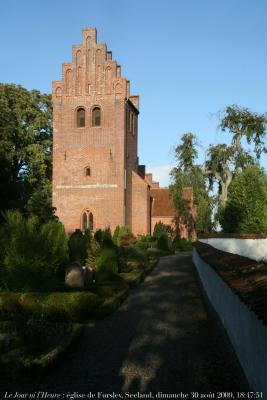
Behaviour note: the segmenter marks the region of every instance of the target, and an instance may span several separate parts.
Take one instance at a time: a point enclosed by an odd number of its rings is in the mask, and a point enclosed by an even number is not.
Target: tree
[[[266,126],[267,120],[264,114],[260,115],[252,112],[246,108],[243,108],[233,105],[226,108],[219,124],[219,128],[223,131],[229,131],[233,136],[232,141],[232,145],[220,144],[214,146],[210,144],[207,154],[207,158],[202,172],[209,178],[210,187],[212,188],[215,181],[218,185],[218,194],[220,207],[224,207],[227,200],[229,187],[235,175],[246,168],[257,164],[261,154],[266,151],[264,144],[264,139],[266,132]],[[256,155],[256,159],[247,151],[243,147],[241,143],[242,138],[245,138],[248,144],[254,143],[254,151]]]
[[[241,148],[237,152],[235,146],[229,146],[225,144],[219,144],[214,146],[210,145],[207,152],[207,159],[202,170],[203,174],[207,176],[209,180],[209,186],[212,191],[215,182],[218,184],[218,196],[220,205],[224,207],[227,200],[228,194],[228,189],[236,173],[241,171],[248,167],[256,164],[256,160],[248,153]]]
[[[0,118],[0,189],[1,193],[0,204],[0,208],[2,211],[7,209],[16,208],[24,210],[26,204],[32,194],[37,187],[42,187],[47,184],[47,180],[51,181],[51,134],[52,130],[51,125],[51,96],[47,94],[42,94],[36,90],[29,91],[22,87],[11,84],[0,84],[0,107],[1,111]]]
[[[190,132],[184,134],[181,138],[181,142],[175,149],[175,157],[177,161],[177,168],[178,170],[183,172],[187,172],[193,169],[196,160],[198,156],[198,152],[196,147],[197,145],[197,139],[196,135]]]
[[[258,160],[263,152],[266,152],[266,148],[264,143],[264,139],[266,135],[267,118],[265,114],[259,114],[251,112],[248,108],[243,108],[236,105],[226,107],[224,114],[221,118],[219,126],[223,131],[229,131],[233,136],[232,142],[238,152],[241,148],[241,140],[244,136],[248,144],[254,143],[254,151]]]
[[[197,145],[197,139],[195,135],[191,133],[186,133],[181,138],[180,144],[175,149],[175,156],[177,161],[177,165],[171,172],[173,183],[170,187],[171,190],[175,208],[179,214],[182,214],[184,220],[188,222],[187,226],[191,226],[189,222],[191,218],[187,203],[183,196],[183,191],[185,187],[192,187],[194,198],[194,204],[197,209],[196,228],[198,232],[207,232],[211,230],[212,226],[211,220],[212,208],[212,199],[209,195],[207,188],[205,175],[204,175],[200,166],[195,163],[198,156]]]
[[[236,233],[267,233],[267,176],[263,169],[262,169],[257,166],[253,166],[246,169],[235,177],[229,189],[229,196],[224,209],[223,210],[220,217],[220,222],[222,227],[225,232]]]
[[[57,220],[58,219],[55,215],[56,210],[52,205],[52,192],[51,183],[49,180],[45,180],[42,185],[37,187],[33,192],[26,205],[26,213],[30,216],[34,216],[34,215],[38,217],[40,222],[43,223],[53,219]]]

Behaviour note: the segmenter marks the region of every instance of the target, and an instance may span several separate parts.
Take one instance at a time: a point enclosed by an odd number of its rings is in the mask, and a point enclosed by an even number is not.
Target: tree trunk
[[[228,195],[228,189],[232,181],[233,177],[233,173],[229,171],[228,170],[225,174],[224,180],[221,176],[220,178],[221,190],[220,199],[222,206],[225,207],[227,201]]]

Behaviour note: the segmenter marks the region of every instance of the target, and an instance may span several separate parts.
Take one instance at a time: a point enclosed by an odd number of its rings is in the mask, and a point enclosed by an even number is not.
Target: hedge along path
[[[2,390],[17,391],[30,393],[43,390],[55,393],[62,393],[78,391],[83,393],[94,392],[154,392],[173,393],[197,391],[204,393],[211,391],[244,391],[248,390],[244,376],[224,331],[215,314],[207,303],[198,281],[194,267],[191,261],[191,253],[187,252],[161,258],[160,262],[143,284],[133,291],[120,309],[105,319],[101,320],[93,327],[87,326],[82,337],[50,374],[38,380],[17,381],[12,385],[2,384]]]

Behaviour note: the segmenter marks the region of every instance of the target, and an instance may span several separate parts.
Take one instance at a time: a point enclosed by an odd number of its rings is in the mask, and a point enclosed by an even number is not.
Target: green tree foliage
[[[41,223],[44,223],[52,219],[58,219],[55,215],[55,209],[52,205],[52,192],[51,183],[48,181],[44,182],[43,186],[38,187],[34,190],[32,195],[29,199],[26,205],[26,213],[30,216],[34,215],[38,217]]]
[[[237,175],[230,186],[228,199],[225,208],[221,211],[220,222],[224,231],[230,233],[267,233],[267,179],[266,174],[263,170],[256,166],[245,169],[241,174]]]
[[[228,131],[232,136],[232,145],[229,146],[225,144],[210,145],[207,154],[207,159],[204,166],[203,172],[208,178],[211,189],[216,182],[218,186],[218,193],[219,207],[222,208],[225,206],[227,200],[229,187],[236,174],[248,167],[256,165],[262,153],[266,151],[264,140],[266,133],[266,128],[267,120],[266,115],[262,114],[252,113],[249,109],[240,107],[236,105],[227,106],[220,118],[219,128],[223,131]],[[256,159],[247,151],[243,148],[242,141],[243,137],[248,144],[254,144],[254,151],[256,155]]]
[[[254,143],[254,151],[258,159],[262,153],[262,152],[266,152],[264,141],[266,133],[267,118],[265,114],[260,114],[254,113],[247,108],[243,108],[236,105],[231,105],[226,108],[220,120],[219,128],[223,131],[229,131],[233,136],[232,143],[236,148],[237,152],[241,147],[241,142],[242,138],[245,138],[248,144]]]
[[[235,175],[246,168],[257,164],[257,160],[241,147],[237,149],[235,145],[229,146],[225,144],[220,144],[216,145],[210,145],[207,152],[207,158],[203,170],[203,174],[208,177],[209,182],[209,186],[212,191],[216,182],[218,186],[218,197],[220,205],[224,208],[228,195],[228,189]]]
[[[7,211],[5,215],[5,222],[0,231],[0,262],[2,286],[10,290],[35,291],[46,291],[55,290],[59,284],[61,269],[68,260],[68,249],[67,238],[64,227],[60,222],[50,221],[41,226],[37,217],[33,216],[28,218],[23,217],[21,213],[17,211]]]
[[[195,135],[191,133],[186,133],[181,138],[180,144],[176,147],[175,152],[177,163],[177,165],[171,172],[173,183],[170,187],[175,207],[178,213],[183,215],[184,220],[188,222],[188,226],[190,227],[190,219],[192,218],[186,202],[183,198],[183,189],[186,187],[192,187],[194,198],[194,205],[196,206],[197,210],[196,228],[198,232],[207,232],[211,230],[212,226],[211,219],[213,199],[209,195],[206,183],[206,178],[200,166],[195,163],[198,155],[197,148],[197,140]]]
[[[42,94],[36,90],[29,91],[22,87],[11,84],[0,84],[0,190],[1,194],[0,201],[0,208],[2,211],[16,208],[23,210],[30,197],[37,188],[42,188],[46,186],[51,177],[51,96],[47,94]]]
[[[177,169],[182,172],[184,172],[189,171],[193,169],[195,165],[195,162],[198,156],[197,147],[198,144],[196,135],[190,132],[184,134],[181,138],[181,142],[175,149],[175,156],[177,163]]]

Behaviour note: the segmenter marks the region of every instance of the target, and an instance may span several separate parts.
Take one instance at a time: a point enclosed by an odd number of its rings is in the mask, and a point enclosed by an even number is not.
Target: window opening
[[[85,211],[82,216],[82,230],[85,231],[88,227],[87,217],[87,213]]]
[[[91,212],[89,215],[89,227],[90,231],[93,231],[94,226],[93,215]]]
[[[77,111],[77,127],[85,127],[85,110],[83,108],[79,108]]]
[[[101,111],[99,107],[95,107],[92,111],[92,126],[100,126],[101,124]]]

